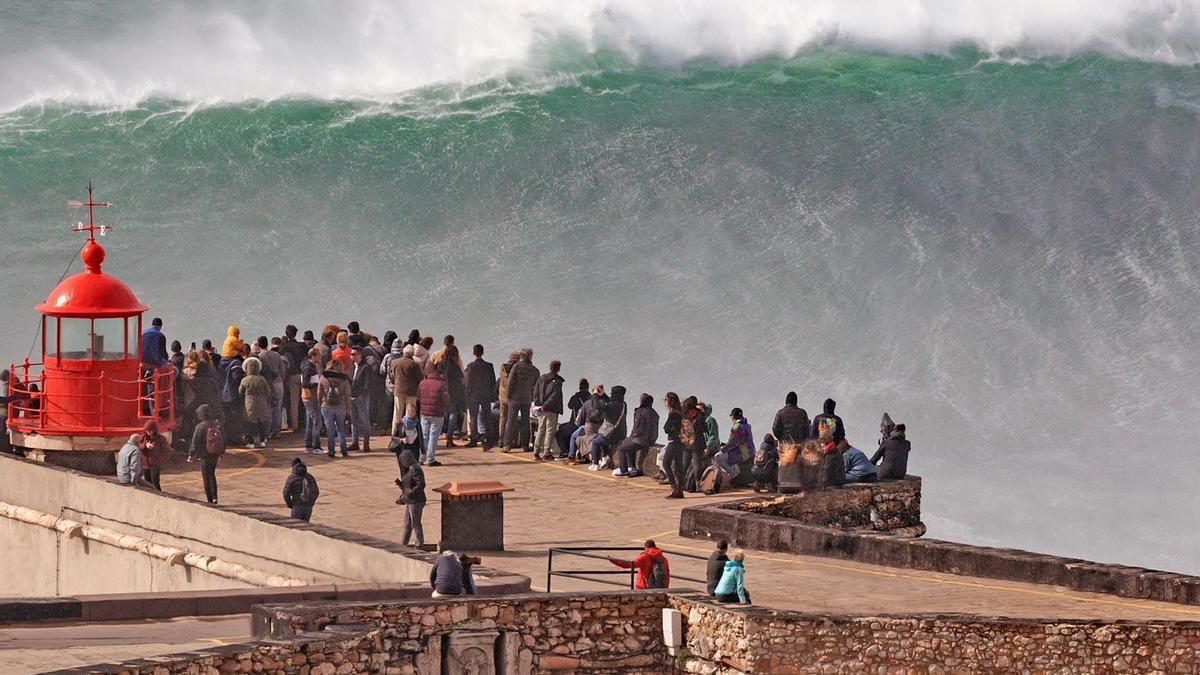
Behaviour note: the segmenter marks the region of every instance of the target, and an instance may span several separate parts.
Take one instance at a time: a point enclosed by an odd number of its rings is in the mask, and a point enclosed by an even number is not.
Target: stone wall
[[[668,602],[683,614],[686,642],[677,662],[683,672],[708,674],[767,673],[782,675],[793,673],[935,672],[968,673],[991,672],[1162,672],[1194,673],[1200,668],[1200,622],[1112,623],[961,616],[876,617],[814,615],[721,605],[693,596],[673,595]]]
[[[186,655],[88,667],[81,672],[119,672],[161,675],[202,672],[335,673],[381,672],[395,674],[579,672],[637,674],[660,674],[671,670],[662,638],[662,610],[668,601],[665,592],[628,591],[579,594],[527,594],[496,598],[462,598],[374,604],[316,603],[256,607],[253,620],[258,643],[216,648]]]
[[[888,531],[849,530],[822,525],[809,524],[793,518],[754,512],[741,508],[743,501],[687,507],[681,511],[679,534],[689,537],[728,540],[731,545],[748,549],[830,557],[889,567],[908,568],[971,576],[1059,586],[1081,591],[1110,594],[1130,598],[1200,605],[1200,577],[1127,566],[1099,563],[1013,549],[992,548],[910,536],[904,529]]]
[[[921,479],[916,476],[909,476],[903,480],[850,484],[833,488],[814,490],[794,495],[782,495],[749,499],[721,506],[764,515],[786,518],[807,524],[850,530],[896,531],[907,536],[920,536],[925,529],[921,519]]]

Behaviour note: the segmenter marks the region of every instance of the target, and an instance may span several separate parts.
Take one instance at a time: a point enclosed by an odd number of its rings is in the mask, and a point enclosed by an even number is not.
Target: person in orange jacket
[[[669,564],[665,556],[652,540],[647,540],[644,545],[644,551],[631,561],[622,560],[610,557],[609,561],[615,565],[626,569],[635,568],[637,572],[634,587],[636,589],[664,589],[669,588],[670,577]]]

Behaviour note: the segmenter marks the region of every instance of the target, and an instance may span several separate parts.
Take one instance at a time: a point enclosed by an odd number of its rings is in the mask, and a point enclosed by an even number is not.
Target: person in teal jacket
[[[751,604],[750,596],[744,585],[744,551],[737,549],[730,554],[730,559],[725,562],[724,570],[715,590],[715,596],[718,601],[725,603],[742,602],[746,604]]]

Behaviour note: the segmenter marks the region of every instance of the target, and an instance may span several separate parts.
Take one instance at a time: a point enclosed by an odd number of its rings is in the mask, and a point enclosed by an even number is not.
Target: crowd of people
[[[441,447],[478,447],[484,452],[531,452],[535,461],[586,465],[590,471],[611,471],[615,478],[638,478],[646,473],[669,488],[667,498],[681,498],[687,493],[752,485],[757,491],[778,491],[791,485],[788,467],[816,467],[818,486],[904,477],[910,447],[904,426],[884,415],[877,451],[869,458],[847,440],[845,425],[831,398],[811,421],[795,392],[788,393],[768,432],[757,445],[751,424],[741,408],[730,409],[726,436],[710,402],[667,391],[656,410],[654,397],[643,392],[632,403],[623,385],[608,387],[580,378],[577,390],[567,397],[561,361],[550,360],[544,373],[534,363],[533,349],[511,351],[498,368],[486,359],[483,345],[473,345],[470,360],[464,360],[453,335],[446,335],[436,350],[433,339],[413,329],[405,338],[390,330],[379,339],[351,321],[345,328],[328,324],[317,334],[288,325],[281,336],[244,340],[239,327],[230,325],[219,348],[206,339],[184,351],[179,340],[168,343],[157,318],[141,339],[141,357],[146,369],[171,365],[176,369],[177,446],[200,461],[210,502],[216,500],[215,467],[226,441],[260,449],[287,430],[303,431],[306,452],[334,457],[372,450],[372,435],[385,434],[391,451],[410,450],[411,462],[401,465],[401,482],[416,469],[441,466],[436,450]],[[421,543],[420,512],[423,499],[413,486],[406,507],[411,532]]]

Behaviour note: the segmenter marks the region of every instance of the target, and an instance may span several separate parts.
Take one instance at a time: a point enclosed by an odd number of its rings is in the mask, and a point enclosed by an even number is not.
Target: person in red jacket
[[[636,589],[664,589],[669,588],[670,579],[669,562],[661,550],[657,548],[654,540],[647,540],[644,545],[644,551],[631,561],[622,560],[610,557],[609,561],[615,565],[626,569],[635,568],[637,572],[634,587]]]
[[[439,364],[429,376],[423,379],[418,387],[417,396],[420,418],[426,453],[425,466],[441,466],[434,457],[442,426],[449,404],[449,389],[443,374],[443,365]]]

